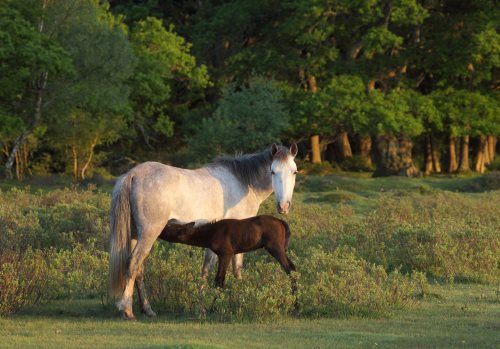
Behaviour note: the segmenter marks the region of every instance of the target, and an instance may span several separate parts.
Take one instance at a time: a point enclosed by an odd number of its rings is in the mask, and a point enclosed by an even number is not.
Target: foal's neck
[[[176,242],[194,246],[203,247],[210,247],[210,234],[203,234],[203,231],[200,231],[200,228],[194,228],[194,231],[190,233],[186,233],[177,235],[171,242]]]

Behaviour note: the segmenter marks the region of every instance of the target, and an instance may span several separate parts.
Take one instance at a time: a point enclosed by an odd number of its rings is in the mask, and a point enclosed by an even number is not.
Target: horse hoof
[[[149,310],[144,311],[144,314],[148,317],[156,317],[157,315],[153,310],[149,309]]]
[[[122,314],[122,318],[123,320],[132,321],[137,321],[137,320],[133,314],[134,313],[123,311]]]

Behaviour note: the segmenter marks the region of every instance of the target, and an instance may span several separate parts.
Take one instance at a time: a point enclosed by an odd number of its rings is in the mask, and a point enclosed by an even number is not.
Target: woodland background
[[[500,40],[499,29],[500,8],[494,0],[313,0],[193,1],[3,0],[0,5],[0,161],[5,177],[43,176],[58,173],[72,176],[75,180],[121,173],[141,161],[154,160],[186,167],[197,166],[222,153],[257,152],[273,142],[298,142],[305,169],[373,171],[374,175],[415,175],[445,172],[483,171],[498,167],[493,160],[500,128]]]

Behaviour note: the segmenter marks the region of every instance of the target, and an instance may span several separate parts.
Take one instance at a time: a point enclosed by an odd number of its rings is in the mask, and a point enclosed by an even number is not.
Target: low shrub
[[[498,193],[486,193],[484,199],[465,199],[460,195],[452,193],[437,193],[433,196],[414,194],[406,196],[386,196],[380,199],[376,210],[357,223],[343,225],[338,235],[331,236],[334,246],[348,245],[355,249],[362,258],[382,266],[389,271],[399,268],[406,273],[416,270],[431,276],[445,279],[449,281],[460,280],[490,283],[498,279],[500,275],[500,236],[498,232],[500,228],[500,219],[496,211],[500,204]]]
[[[423,292],[422,286],[427,281],[422,282],[422,274],[415,274],[411,277],[403,275],[397,271],[388,274],[382,267],[369,263],[358,257],[354,251],[339,249],[332,253],[326,252],[320,249],[312,249],[307,258],[301,258],[301,277],[299,285],[299,302],[302,313],[306,315],[343,317],[350,316],[377,316],[386,315],[396,309],[402,308],[413,302],[416,296]]]
[[[29,246],[36,248],[46,248],[50,247],[70,249],[76,243],[85,244],[90,238],[98,249],[104,250],[109,236],[109,211],[110,199],[109,194],[96,192],[92,186],[87,189],[69,189],[57,190],[46,193],[30,193],[29,189],[20,190],[15,188],[7,192],[0,191],[0,250],[24,250]]]
[[[0,315],[13,313],[24,307],[30,306],[53,299],[67,298],[100,297],[102,304],[108,303],[107,292],[107,271],[108,260],[107,253],[93,248],[84,249],[81,245],[76,245],[70,250],[57,250],[53,248],[42,250],[34,250],[29,247],[24,252],[8,251],[1,251],[0,256]]]
[[[30,306],[38,303],[45,299],[45,295],[48,288],[48,270],[45,258],[45,254],[41,251],[34,251],[29,247],[26,251],[21,254],[11,251],[3,251],[0,254],[0,315],[11,314],[23,307]]]

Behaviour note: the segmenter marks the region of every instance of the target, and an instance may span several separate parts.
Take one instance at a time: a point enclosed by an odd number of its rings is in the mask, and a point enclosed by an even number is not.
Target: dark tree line
[[[359,0],[154,1],[42,0],[33,1],[9,0],[0,4],[0,145],[6,175],[20,178],[31,173],[67,172],[80,180],[104,167],[112,169],[125,161],[161,160],[183,166],[206,160],[216,154],[255,151],[274,141],[301,142],[302,156],[314,163],[328,161],[342,164],[347,168],[373,170],[376,175],[393,174],[411,176],[444,172],[484,171],[494,161],[497,137],[500,132],[500,42],[499,27],[500,9],[493,0],[462,1],[454,0]]]

